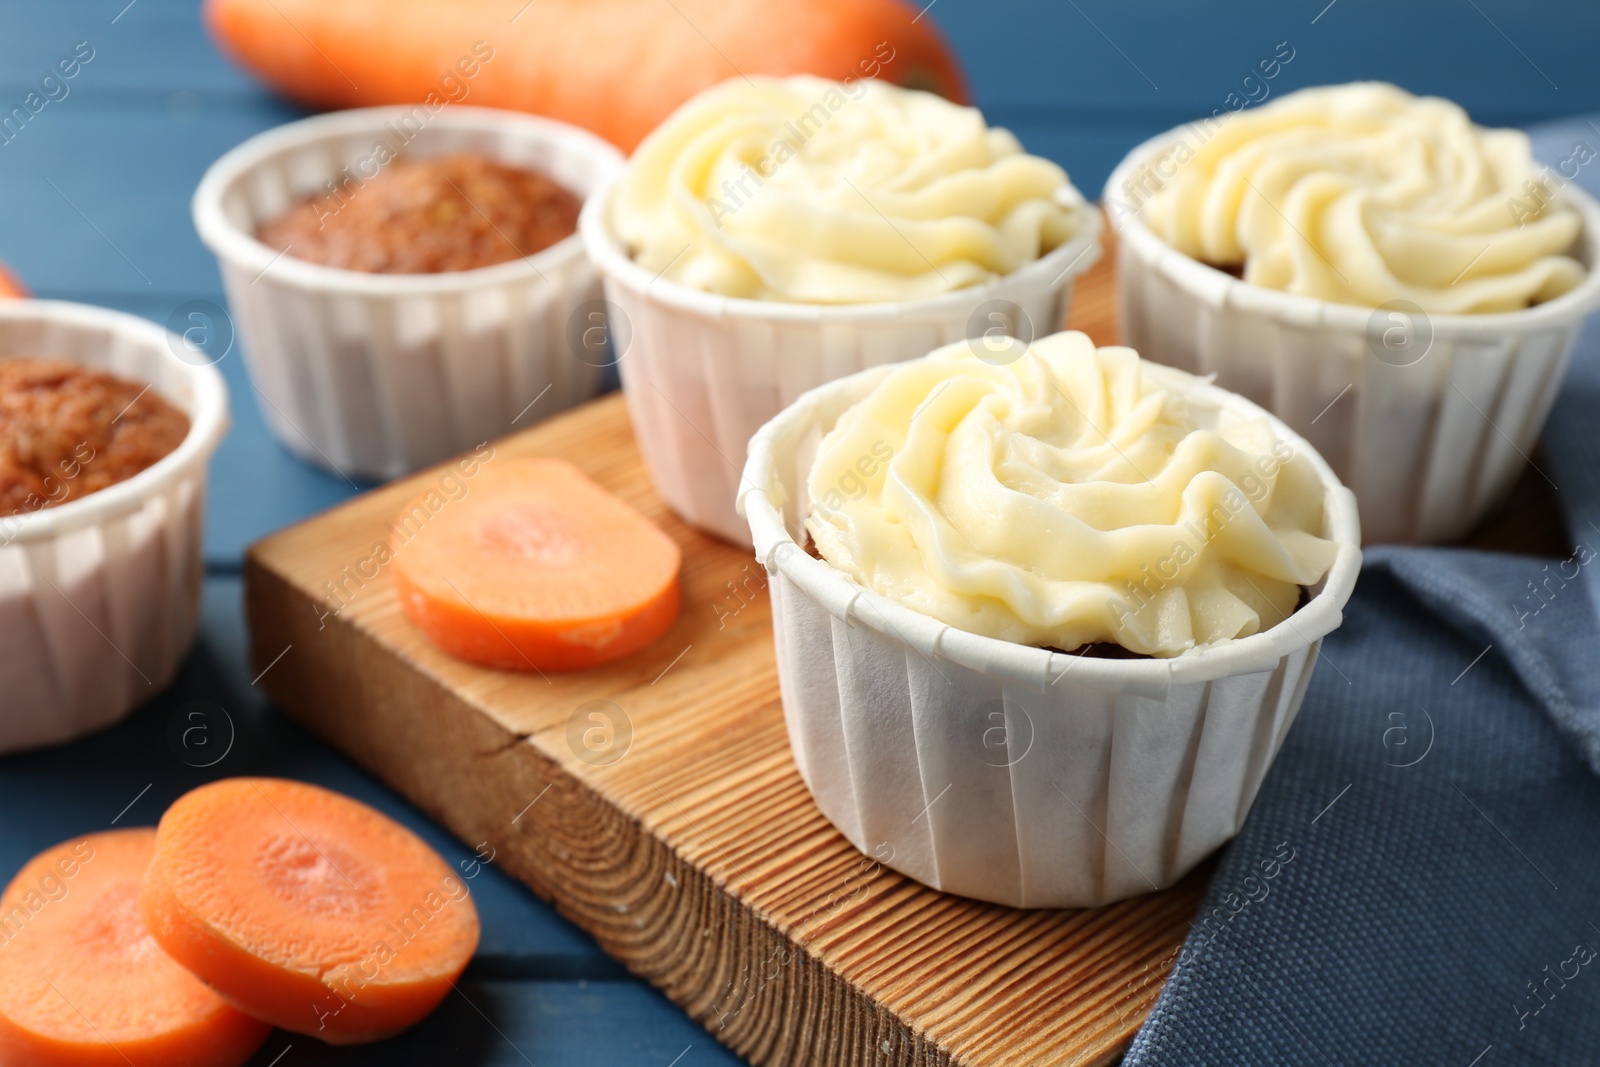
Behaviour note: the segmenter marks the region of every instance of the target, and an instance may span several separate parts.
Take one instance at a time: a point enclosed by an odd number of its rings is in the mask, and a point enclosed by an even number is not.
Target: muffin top
[[[0,358],[0,515],[22,514],[76,499],[132,477],[176,449],[189,431],[189,418],[148,386],[68,361],[36,358]]]
[[[824,304],[916,300],[983,283],[1016,270],[1069,240],[1084,223],[1064,171],[1049,161],[1025,154],[1009,131],[988,128],[981,113],[935,96],[868,79],[840,82],[802,77],[733,79],[703,92],[680,108],[638,147],[612,203],[614,228],[640,266],[695,289],[741,298]]]
[[[1262,418],[1249,418],[1148,380],[1137,353],[1125,347],[1096,348],[1085,334],[1070,331],[1040,339],[1003,366],[987,362],[962,341],[893,368],[822,439],[808,481],[808,530],[821,557],[865,587],[956,628],[1007,641],[1068,651],[1107,642],[1133,653],[1162,657],[1269,629],[1297,609],[1302,588],[1320,580],[1334,561],[1337,544],[1323,537],[1325,489],[1315,468]]]
[[[1179,251],[1217,267],[1242,267],[1244,281],[1290,293],[1369,308],[1404,299],[1433,314],[1511,312],[1557,297],[1579,284],[1586,271],[1568,255],[1581,229],[1580,215],[1560,196],[1559,185],[1535,170],[1527,136],[1518,130],[1477,128],[1460,107],[1444,99],[1415,97],[1391,84],[1356,83],[1302,90],[1255,109],[1235,114],[1213,133],[1194,125],[1149,170],[1160,186],[1140,208],[1148,227]]]
[[[573,234],[582,202],[575,194],[541,174],[507,165],[477,152],[422,159],[395,159],[366,182],[353,177],[336,189],[307,198],[258,228],[257,239],[294,257],[326,266],[371,273],[420,274],[473,270],[532,255]]]

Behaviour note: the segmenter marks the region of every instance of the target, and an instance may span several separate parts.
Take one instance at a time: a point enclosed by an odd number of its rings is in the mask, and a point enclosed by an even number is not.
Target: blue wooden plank
[[[1559,115],[1600,110],[1600,66],[1592,58],[1600,33],[1600,6],[1586,0],[1557,0],[1531,9],[1507,0],[1411,0],[1403,5],[1376,0],[1223,1],[1204,4],[1130,4],[1109,0],[938,0],[930,15],[938,18],[969,70],[977,101],[994,121],[1014,127],[1029,148],[1062,163],[1086,192],[1097,194],[1115,163],[1139,140],[1222,106],[1230,93],[1245,93],[1244,79],[1284,41],[1295,55],[1266,88],[1274,95],[1312,85],[1367,79],[1391,80],[1415,92],[1446,96],[1462,104],[1480,123],[1518,126]]]
[[[274,1032],[250,1063],[250,1067],[302,1067],[335,1063],[345,1067],[434,1067],[446,1063],[474,1064],[478,1067],[529,1067],[530,1063],[560,1067],[615,1067],[634,1064],[644,1067],[728,1067],[742,1062],[652,988],[636,982],[493,982],[465,980],[434,1015],[398,1037],[372,1045],[335,1049],[298,1035]]]
[[[9,144],[0,145],[0,185],[7,207],[0,230],[0,253],[41,296],[73,292],[153,294],[185,299],[213,295],[221,288],[215,260],[200,244],[190,219],[189,200],[203,172],[219,155],[255,133],[292,118],[297,113],[258,96],[252,104],[176,116],[164,110],[118,107],[70,97],[36,115]]]
[[[1600,34],[1600,7],[1585,0],[1552,0],[1533,8],[1506,0],[1409,0],[1404,4],[1372,0],[1217,0],[1204,4],[1169,2],[1130,4],[1109,0],[939,0],[931,10],[965,62],[980,101],[987,106],[1015,103],[1102,115],[1138,110],[1181,120],[1201,106],[1221,99],[1278,42],[1287,40],[1298,52],[1288,69],[1301,85],[1377,77],[1457,100],[1488,122],[1517,122],[1600,107],[1600,76],[1591,53]]]
[[[166,95],[179,90],[200,94],[215,92],[235,94],[253,92],[253,83],[210,44],[201,25],[197,0],[69,0],[55,3],[8,4],[0,17],[0,101],[14,98],[17,89],[34,84],[74,43],[87,41],[95,55],[71,88],[86,95],[130,92]]]

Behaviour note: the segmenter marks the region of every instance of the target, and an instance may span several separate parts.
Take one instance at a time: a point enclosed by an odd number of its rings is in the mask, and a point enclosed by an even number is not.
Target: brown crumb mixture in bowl
[[[463,153],[416,160],[402,158],[391,162],[369,181],[348,180],[336,190],[307,198],[258,228],[258,240],[293,257],[326,266],[369,273],[424,274],[472,270],[530,256],[574,234],[582,202],[577,195],[544,175],[501,163],[482,153]]]
[[[175,450],[188,434],[191,420],[147,385],[63,360],[24,357],[0,359],[0,516],[26,513],[77,499],[132,477]]]

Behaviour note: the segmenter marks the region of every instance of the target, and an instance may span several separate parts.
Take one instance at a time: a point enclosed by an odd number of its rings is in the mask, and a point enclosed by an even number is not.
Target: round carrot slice
[[[243,1064],[268,1035],[269,1027],[240,1013],[166,954],[148,932],[138,910],[139,885],[155,848],[156,830],[141,827],[94,834],[57,845],[29,861],[0,896],[0,1062],[9,1067],[232,1067]]]
[[[679,610],[680,549],[670,538],[622,500],[598,486],[567,461],[546,458],[498,460],[485,465],[455,500],[433,489],[417,498],[391,523],[394,584],[402,609],[430,640],[451,655],[480,665],[513,670],[578,670],[616,660],[648,646],[671,627]]]
[[[199,787],[177,800],[160,821],[154,852],[140,895],[141,910],[154,936],[168,953],[246,1013],[279,1026],[339,1045],[375,1040],[401,1031],[427,1015],[450,990],[478,945],[479,921],[465,884],[425,842],[390,818],[350,798],[308,784],[269,778],[233,778]]]

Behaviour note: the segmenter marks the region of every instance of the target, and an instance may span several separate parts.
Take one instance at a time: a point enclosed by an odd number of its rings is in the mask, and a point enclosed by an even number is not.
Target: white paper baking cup
[[[1135,214],[1111,210],[1120,235],[1117,254],[1120,322],[1123,340],[1149,359],[1200,374],[1215,374],[1217,383],[1268,408],[1315,445],[1358,499],[1368,543],[1437,543],[1460,539],[1505,498],[1535,447],[1584,321],[1600,302],[1600,205],[1571,183],[1563,194],[1583,216],[1584,228],[1573,254],[1590,270],[1580,287],[1546,304],[1513,313],[1392,317],[1387,311],[1336,304],[1252,285],[1173,250]],[[1136,147],[1111,176],[1104,193],[1109,209],[1113,198],[1135,208],[1126,184],[1188,128],[1179,128]],[[1412,340],[1395,351],[1384,342],[1387,330],[1398,341]]]
[[[377,143],[401,144],[395,129],[420,127],[404,150],[415,158],[470,151],[540,172],[585,197],[621,168],[621,156],[613,147],[583,130],[532,115],[451,105],[419,123],[427,108],[389,107],[338,112],[302,120],[255,136],[211,165],[192,199],[195,224],[204,243],[216,254],[243,352],[264,418],[276,437],[297,456],[347,475],[388,479],[433,463],[594,396],[602,386],[603,361],[579,358],[567,341],[569,321],[584,302],[601,299],[599,283],[576,234],[528,258],[475,270],[434,274],[388,275],[335,269],[300,260],[256,240],[256,228],[371,156]]]
[[[966,633],[884,599],[804,551],[805,482],[817,444],[845,408],[866,394],[890,369],[880,367],[813,390],[761,429],[751,442],[741,499],[759,559],[767,566],[783,706],[795,760],[821,811],[862,851],[930,887],[1018,907],[1090,907],[1169,886],[1237,832],[1302,700],[1324,636],[1337,627],[1361,566],[1355,500],[1306,442],[1273,418],[1274,432],[1312,462],[1327,488],[1324,535],[1338,542],[1337,560],[1305,605],[1284,622],[1262,633],[1167,659],[1081,658]],[[1201,420],[1265,416],[1254,404],[1178,371],[1149,365],[1146,380],[1184,391]]]
[[[194,639],[202,574],[202,517],[207,464],[228,426],[227,394],[221,375],[211,366],[189,364],[174,354],[182,343],[144,318],[58,301],[0,301],[0,359],[31,356],[65,359],[145,383],[189,416],[192,427],[176,450],[129,479],[59,506],[0,518],[0,753],[65,741],[111,724],[160,691],[171,679]]]
[[[988,326],[985,306],[1000,300],[1021,310],[1036,337],[1057,331],[1064,320],[1074,278],[1099,259],[1100,214],[1070,184],[1061,193],[1062,202],[1082,207],[1083,229],[1068,243],[1000,280],[922,301],[831,306],[737,299],[696,290],[659,277],[638,265],[614,233],[610,205],[614,185],[591,197],[580,219],[580,234],[604,279],[606,295],[626,325],[613,323],[613,336],[619,343],[620,375],[633,426],[655,486],[667,504],[690,523],[734,543],[749,546],[749,528],[734,508],[747,443],[758,428],[807,390],[866,368],[921,356],[935,348],[974,335],[974,319]]]

